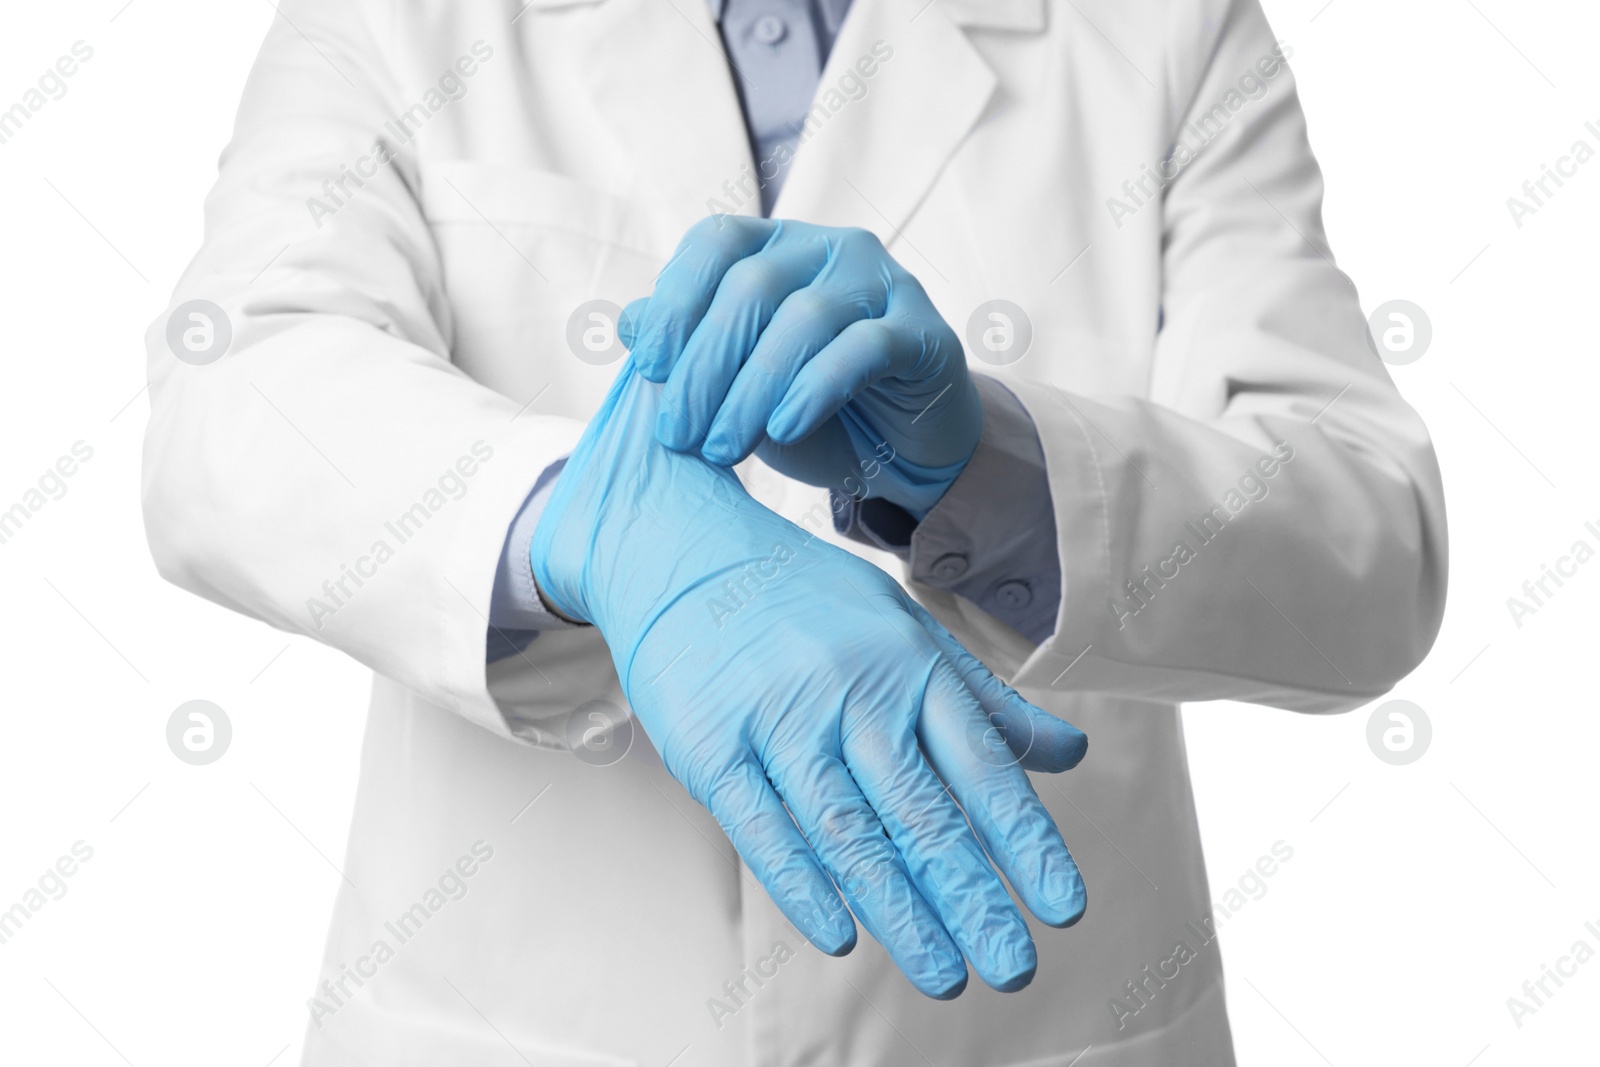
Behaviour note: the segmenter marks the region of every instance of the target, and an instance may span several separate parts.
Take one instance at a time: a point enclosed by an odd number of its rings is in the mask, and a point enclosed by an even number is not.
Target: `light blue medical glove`
[[[654,437],[660,389],[639,377],[630,358],[561,474],[535,530],[529,555],[540,591],[556,610],[600,628],[633,711],[669,769],[712,814],[787,918],[822,951],[841,956],[855,945],[854,913],[922,993],[941,999],[958,995],[968,978],[963,955],[985,982],[1002,991],[1026,986],[1036,969],[1036,946],[984,849],[1029,909],[1045,923],[1064,927],[1082,916],[1086,897],[1077,867],[1022,768],[1061,771],[1079,762],[1088,744],[1082,732],[1032,706],[993,676],[884,572],[783,519],[751,498],[731,471],[665,448]]]
[[[730,466],[756,451],[770,467],[811,485],[837,487],[844,477],[889,454],[895,457],[873,481],[873,490],[921,521],[960,474],[978,444],[983,412],[958,337],[931,304],[917,280],[892,258],[871,232],[768,219],[715,215],[691,227],[648,298],[628,306],[623,331],[643,377],[666,385],[657,437],[671,449],[700,450],[708,461]]]

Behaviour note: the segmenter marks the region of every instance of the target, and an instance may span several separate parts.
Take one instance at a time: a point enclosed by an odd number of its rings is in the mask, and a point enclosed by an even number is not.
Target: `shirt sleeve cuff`
[[[489,613],[489,662],[520,652],[543,630],[570,628],[579,625],[552,612],[542,601],[533,576],[529,551],[534,530],[553,489],[555,480],[565,463],[564,459],[551,464],[542,472],[511,525],[505,540],[495,577]]]
[[[979,445],[960,476],[920,524],[899,507],[879,498],[858,499],[834,494],[835,529],[847,537],[894,553],[907,562],[911,580],[957,594],[1038,644],[1052,634],[1062,592],[1054,510],[1042,446],[1031,418],[1019,400],[995,378],[974,376],[983,404],[984,423]]]

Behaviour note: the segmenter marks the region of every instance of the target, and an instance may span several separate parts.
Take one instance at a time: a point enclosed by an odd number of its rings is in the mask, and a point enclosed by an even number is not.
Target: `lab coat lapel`
[[[752,160],[738,96],[717,28],[705,0],[605,0],[595,6],[593,30],[584,45],[591,53],[585,65],[587,90],[611,131],[635,158],[645,184],[653,188],[682,229],[717,209],[707,205],[723,195],[725,184],[738,181],[751,172]],[[744,213],[759,213],[758,203]]]
[[[887,243],[893,239],[983,112],[997,84],[997,77],[966,35],[965,25],[1035,33],[1044,26],[1044,0],[856,0],[830,53],[804,137],[773,214],[822,224],[859,226],[873,231]],[[840,80],[849,82],[853,71],[866,86],[865,94],[851,100]],[[865,58],[877,62],[874,75],[863,78],[857,64]]]

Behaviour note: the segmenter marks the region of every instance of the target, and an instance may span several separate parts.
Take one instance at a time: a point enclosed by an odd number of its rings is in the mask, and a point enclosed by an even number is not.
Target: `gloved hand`
[[[598,626],[610,648],[627,700],[670,771],[715,816],[746,863],[790,921],[822,951],[841,956],[855,945],[851,909],[921,992],[936,998],[954,997],[966,986],[965,956],[983,980],[1001,991],[1022,988],[1035,972],[1037,954],[1027,928],[962,812],[1028,908],[1048,925],[1068,926],[1084,912],[1085,892],[1077,867],[1022,768],[1057,771],[1076,765],[1088,744],[1081,731],[1033,707],[993,676],[884,572],[795,526],[751,499],[731,471],[661,446],[654,437],[660,390],[638,376],[630,358],[561,474],[537,524],[529,555],[540,591],[557,611]]]
[[[874,490],[921,521],[965,467],[978,443],[983,413],[958,337],[936,311],[919,284],[868,231],[735,216],[712,216],[691,227],[648,298],[631,304],[623,318],[623,337],[645,379],[666,383],[658,439],[673,450],[699,450],[711,462],[729,466],[756,452],[772,468],[811,485],[838,487],[845,477],[889,453],[894,458],[873,481]]]

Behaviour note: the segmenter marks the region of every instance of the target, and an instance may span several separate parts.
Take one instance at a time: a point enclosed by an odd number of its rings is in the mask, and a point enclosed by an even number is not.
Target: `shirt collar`
[[[818,6],[830,34],[836,35],[850,7],[851,0],[818,0]],[[708,0],[713,18],[720,23],[724,12],[725,0]]]

